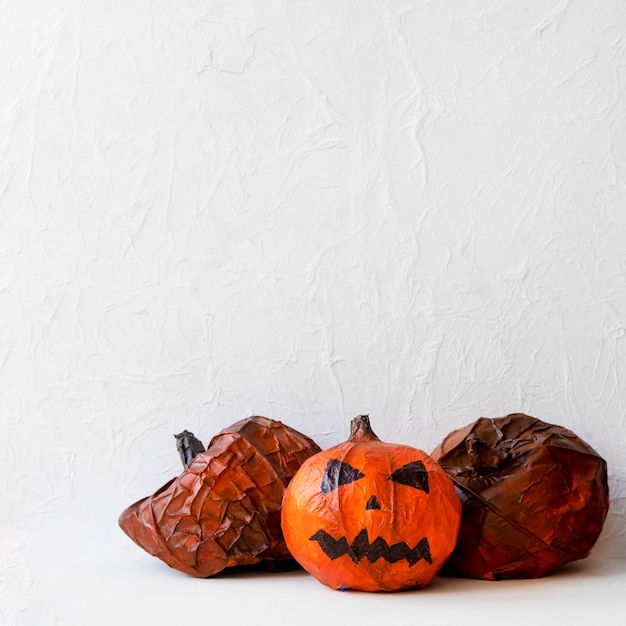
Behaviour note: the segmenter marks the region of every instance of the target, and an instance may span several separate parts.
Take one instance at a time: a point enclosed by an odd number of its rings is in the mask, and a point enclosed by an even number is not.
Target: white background
[[[173,573],[132,545],[115,526],[121,509],[180,472],[172,434],[188,427],[206,442],[221,428],[254,413],[284,421],[327,447],[345,439],[350,417],[367,412],[379,437],[430,450],[450,431],[478,418],[520,411],[569,427],[599,451],[609,464],[612,505],[597,554],[626,558],[626,3],[619,0],[324,1],[92,0],[0,1],[0,615],[13,624],[113,624],[104,611],[85,619],[68,599],[79,584],[88,603],[90,581],[108,562],[112,598],[118,597],[120,569],[142,578],[145,589],[160,589]],[[238,598],[245,582],[227,579]],[[304,578],[282,576],[281,585]]]

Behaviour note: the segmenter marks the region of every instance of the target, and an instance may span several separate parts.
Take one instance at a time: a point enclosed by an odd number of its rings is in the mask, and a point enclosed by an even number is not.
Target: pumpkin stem
[[[470,434],[465,441],[466,449],[469,456],[472,467],[477,475],[486,475],[496,471],[507,456],[490,447],[482,438],[475,434]]]
[[[199,454],[205,452],[205,448],[202,442],[194,436],[194,434],[189,431],[185,430],[179,434],[175,434],[177,448],[183,467],[187,467],[193,458]]]
[[[360,415],[352,419],[350,426],[350,434],[349,441],[353,442],[364,441],[381,441],[371,428],[369,419],[369,415]]]

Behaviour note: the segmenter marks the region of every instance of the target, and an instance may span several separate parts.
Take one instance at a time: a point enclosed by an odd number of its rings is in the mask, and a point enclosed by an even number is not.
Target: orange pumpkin
[[[359,416],[351,422],[351,434],[348,441],[314,455],[302,464],[286,491],[282,509],[282,527],[288,549],[299,563],[322,583],[336,589],[352,589],[366,591],[394,591],[426,586],[432,580],[454,548],[460,524],[461,506],[452,481],[438,464],[424,452],[410,446],[381,442],[371,429],[368,416]]]
[[[186,449],[188,442],[180,441],[179,450],[186,466],[181,475],[167,483],[152,495],[129,506],[119,517],[119,526],[135,543],[173,568],[196,577],[209,577],[228,567],[261,564],[270,569],[278,569],[293,561],[285,545],[280,526],[280,507],[285,488],[304,460],[320,450],[313,440],[280,422],[259,416],[253,416],[235,423],[214,436],[206,450],[194,456],[194,449],[187,459]],[[191,436],[191,449],[196,439],[186,431],[177,437]]]

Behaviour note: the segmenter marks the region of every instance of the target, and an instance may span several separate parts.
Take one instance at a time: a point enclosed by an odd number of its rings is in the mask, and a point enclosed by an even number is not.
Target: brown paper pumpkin
[[[491,580],[540,577],[570,562],[587,556],[600,534],[609,506],[606,463],[593,448],[568,429],[522,414],[513,414],[500,418],[482,418],[449,434],[432,453],[453,480],[461,498],[463,509],[462,521],[457,545],[446,566],[446,571],[462,576]]]
[[[321,450],[313,440],[280,422],[253,415],[223,430],[212,439],[207,449],[192,458],[181,475],[167,483],[152,495],[129,506],[119,517],[119,526],[139,546],[177,570],[198,577],[212,576],[225,568],[263,563],[270,567],[292,559],[285,545],[280,525],[280,508],[285,488],[304,460]],[[179,450],[184,458],[180,441]]]
[[[351,589],[367,591],[394,591],[425,586],[430,582],[454,547],[460,522],[460,503],[452,482],[440,466],[424,452],[410,446],[382,442],[372,431],[367,416],[359,416],[351,422],[351,434],[348,441],[317,454],[305,461],[287,489],[283,503],[282,524],[287,546],[298,562],[322,583],[336,589]]]

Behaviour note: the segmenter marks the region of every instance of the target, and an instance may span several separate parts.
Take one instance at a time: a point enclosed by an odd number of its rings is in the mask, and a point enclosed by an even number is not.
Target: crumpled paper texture
[[[450,433],[432,454],[454,480],[463,505],[462,521],[457,545],[446,565],[446,571],[460,575],[490,580],[539,577],[570,562],[587,556],[600,534],[609,506],[606,463],[595,450],[571,431],[523,414],[513,414],[500,418],[481,418],[465,427]]]
[[[206,451],[194,457],[180,476],[167,483],[152,495],[129,506],[119,517],[120,528],[139,546],[177,570],[198,577],[212,576],[227,567],[251,565],[263,562],[270,568],[291,559],[284,541],[280,525],[280,509],[285,488],[304,460],[321,450],[314,441],[280,422],[254,415],[238,422],[213,437]]]

